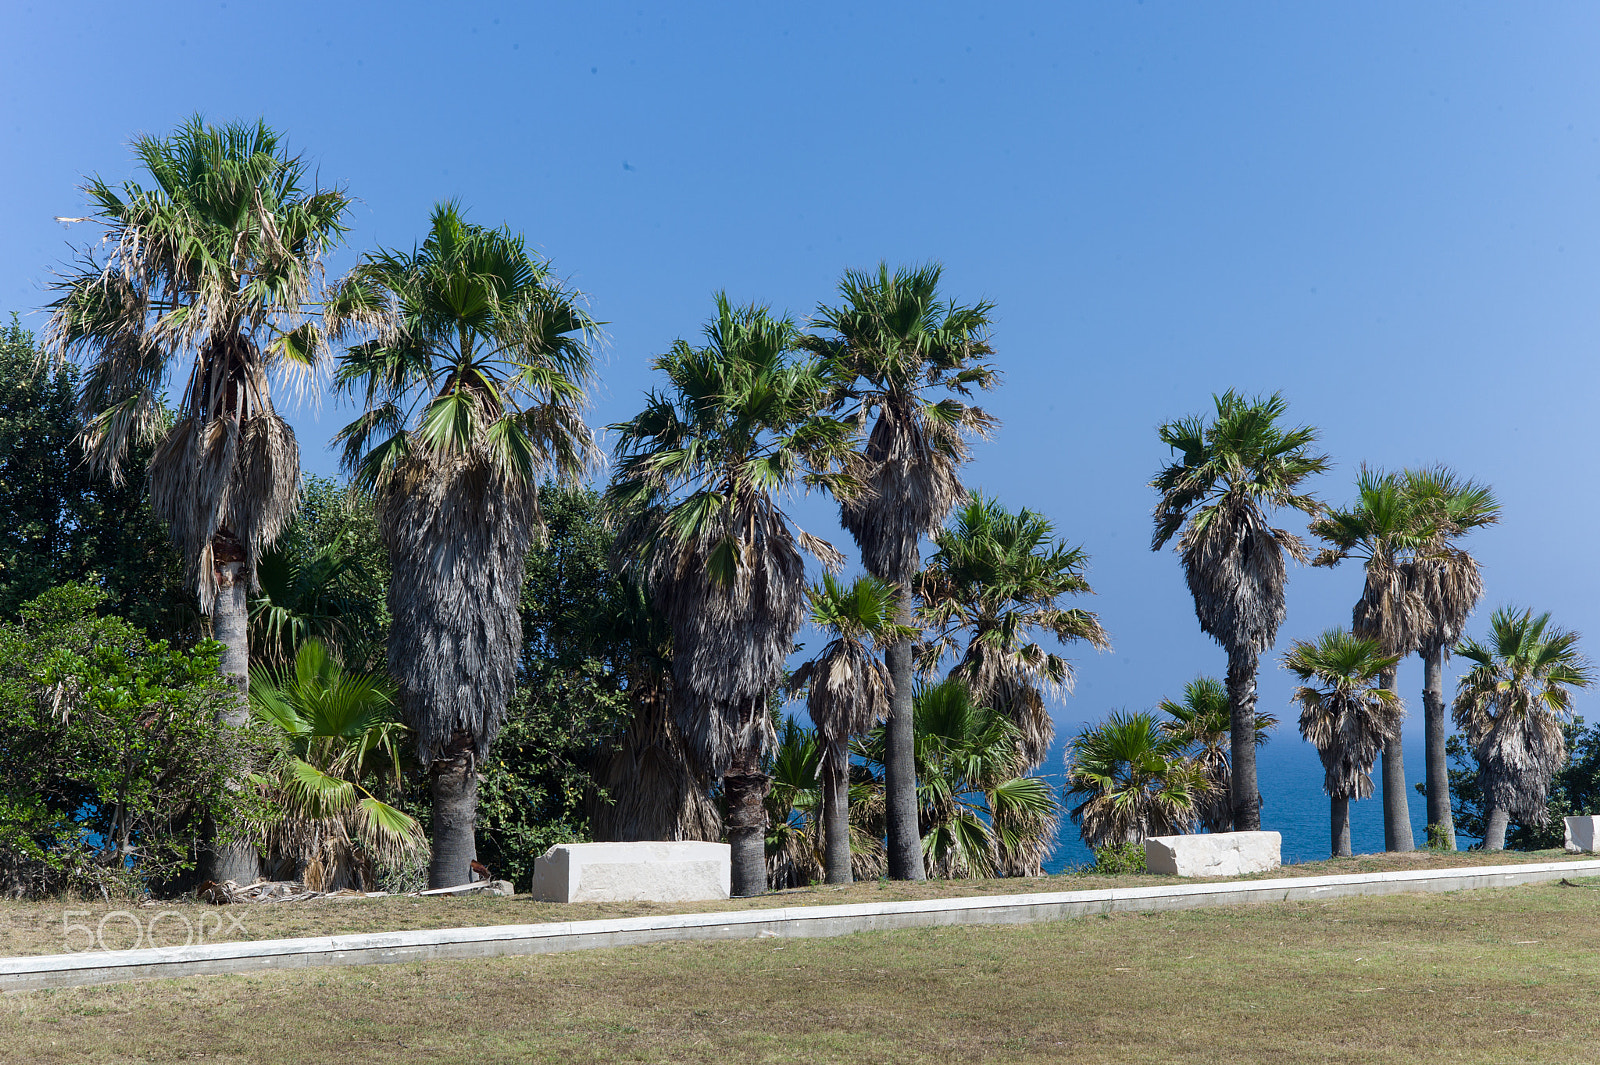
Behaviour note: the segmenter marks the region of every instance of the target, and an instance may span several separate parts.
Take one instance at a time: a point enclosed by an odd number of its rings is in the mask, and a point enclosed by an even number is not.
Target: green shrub
[[[1128,842],[1094,849],[1095,864],[1094,871],[1099,874],[1108,875],[1140,874],[1147,872],[1143,842]]]
[[[220,724],[217,714],[237,696],[216,670],[221,644],[202,640],[191,653],[152,639],[122,618],[96,616],[108,597],[99,589],[67,583],[21,605],[17,622],[0,624],[0,888],[12,895],[38,895],[64,891],[134,893],[171,886],[195,866],[206,821],[216,823],[220,840],[244,837],[261,812],[250,789],[230,789],[228,781],[245,778],[265,753],[259,734]]]

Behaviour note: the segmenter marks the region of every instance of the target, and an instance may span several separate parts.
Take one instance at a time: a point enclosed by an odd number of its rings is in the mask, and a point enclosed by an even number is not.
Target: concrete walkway
[[[56,988],[142,979],[337,965],[359,965],[536,954],[673,941],[839,936],[869,931],[961,924],[1015,924],[1117,912],[1146,912],[1244,904],[1511,886],[1600,874],[1600,860],[1144,887],[827,906],[809,906],[617,919],[206,944],[151,949],[0,958],[0,991]]]

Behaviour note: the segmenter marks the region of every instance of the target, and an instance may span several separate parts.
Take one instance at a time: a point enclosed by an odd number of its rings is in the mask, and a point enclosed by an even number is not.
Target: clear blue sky
[[[1150,476],[1167,457],[1154,436],[1158,422],[1203,409],[1214,390],[1284,391],[1294,416],[1319,426],[1338,468],[1317,489],[1342,503],[1358,466],[1446,462],[1497,487],[1507,519],[1471,542],[1485,566],[1489,601],[1531,604],[1600,639],[1594,413],[1600,328],[1600,7],[1590,4],[1253,4],[1148,2],[1012,5],[270,4],[12,3],[0,76],[0,310],[35,310],[70,235],[51,216],[82,214],[81,176],[129,177],[129,136],[167,130],[196,110],[215,120],[263,116],[359,200],[344,267],[373,242],[410,247],[436,199],[459,196],[475,221],[519,228],[589,295],[611,334],[596,425],[636,410],[651,354],[699,328],[717,288],[804,314],[827,297],[843,267],[942,259],[951,294],[996,302],[1002,387],[989,404],[1005,425],[971,467],[970,484],[1046,513],[1092,554],[1093,602],[1116,641],[1113,654],[1079,653],[1079,690],[1057,710],[1065,728],[1116,707],[1145,708],[1200,671],[1221,672],[1222,652],[1199,634],[1174,556],[1149,552]],[[1347,620],[1362,578],[1353,567],[1293,572],[1281,645]],[[327,439],[345,411],[296,416],[306,469],[333,472]],[[1268,660],[1261,704],[1287,712],[1288,679]],[[1419,725],[1421,673],[1413,659],[1400,678]],[[825,503],[797,508],[815,532],[833,532]]]

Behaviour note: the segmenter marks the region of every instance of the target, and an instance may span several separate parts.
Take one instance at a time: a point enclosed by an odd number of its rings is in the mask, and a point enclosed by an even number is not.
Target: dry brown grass
[[[833,939],[672,944],[547,956],[200,978],[8,995],[0,1000],[0,1060],[24,1062],[172,1061],[265,1062],[1014,1062],[1561,1062],[1594,1060],[1588,1025],[1600,983],[1600,879],[1508,889],[1093,918],[1027,926],[928,929]]]
[[[908,882],[873,881],[844,887],[818,886],[764,894],[756,898],[698,903],[561,904],[537,902],[525,895],[508,898],[433,898],[335,899],[215,907],[191,899],[136,905],[126,901],[40,902],[0,901],[0,955],[48,954],[83,948],[87,939],[81,932],[68,939],[64,933],[68,922],[98,929],[108,913],[131,911],[146,927],[154,915],[173,910],[181,917],[163,917],[157,924],[155,947],[185,942],[185,917],[192,927],[205,920],[206,939],[258,940],[371,932],[536,923],[693,912],[1079,890],[1205,881],[1156,876],[1063,874],[1054,877]],[[1444,853],[1419,851],[1408,854],[1378,854],[1296,865],[1245,879],[1577,859],[1561,852]],[[134,933],[128,920],[114,916],[102,926],[107,949],[134,947]]]

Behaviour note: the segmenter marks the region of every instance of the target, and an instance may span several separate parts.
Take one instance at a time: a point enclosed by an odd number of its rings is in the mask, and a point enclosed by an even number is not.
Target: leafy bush
[[[1147,872],[1143,843],[1127,842],[1099,847],[1093,851],[1095,859],[1094,871],[1099,874],[1110,875],[1139,874]]]
[[[11,896],[62,891],[137,892],[170,884],[195,866],[204,825],[214,823],[221,841],[243,838],[261,813],[250,792],[228,788],[229,779],[242,779],[263,754],[258,734],[220,724],[217,712],[237,696],[216,670],[220,645],[205,640],[189,652],[152,639],[121,618],[95,616],[107,597],[102,590],[71,584],[53,589],[21,606],[19,621],[0,625],[0,887]]]

